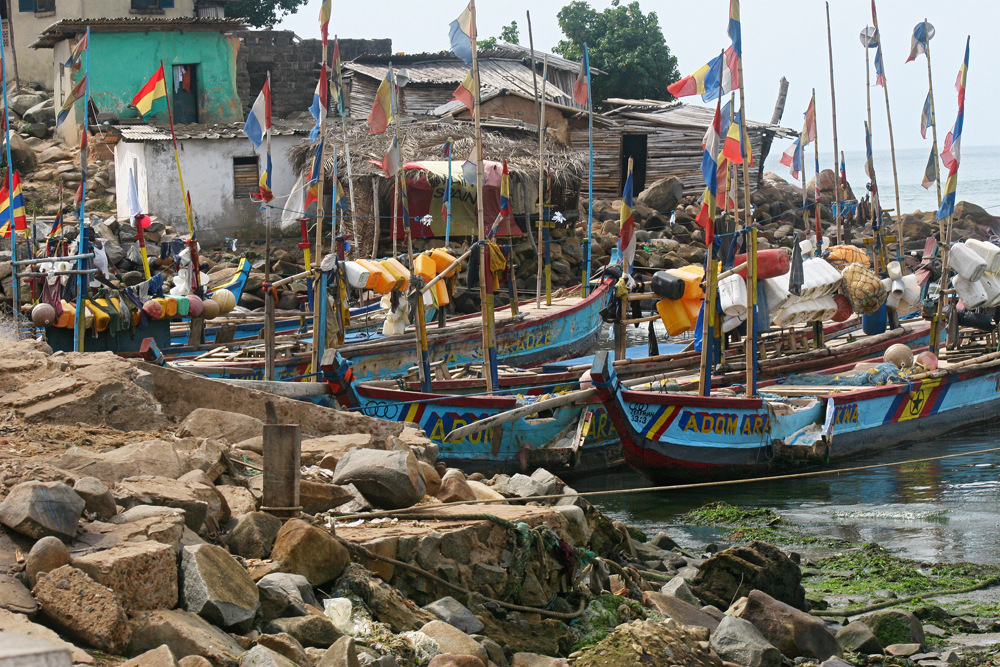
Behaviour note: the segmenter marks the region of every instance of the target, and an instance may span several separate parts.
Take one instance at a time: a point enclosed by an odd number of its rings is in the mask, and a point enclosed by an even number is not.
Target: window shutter
[[[234,199],[250,198],[251,193],[257,192],[259,188],[259,165],[257,156],[250,157],[233,157],[234,191]]]
[[[131,8],[137,10],[144,10],[148,8],[148,0],[131,0]]]
[[[165,9],[170,8],[174,8],[175,4],[174,0],[159,0],[159,7]]]
[[[35,0],[18,0],[18,7],[20,12],[35,12]]]

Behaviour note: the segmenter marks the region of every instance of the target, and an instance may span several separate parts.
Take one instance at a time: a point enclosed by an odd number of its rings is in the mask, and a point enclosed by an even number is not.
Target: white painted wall
[[[190,190],[198,238],[207,241],[216,241],[226,238],[259,239],[264,237],[265,211],[260,209],[260,203],[248,198],[234,199],[232,157],[253,155],[252,146],[247,139],[189,139],[178,142],[185,187]],[[123,220],[128,217],[126,198],[129,171],[135,158],[138,162],[137,190],[144,210],[171,224],[181,233],[186,233],[187,226],[171,141],[132,142],[123,140],[115,146],[118,219]],[[272,140],[272,189],[276,197],[272,204],[278,206],[283,204],[297,177],[288,159],[288,150],[302,139],[296,136],[274,136]],[[257,153],[261,172],[265,163],[263,144]],[[281,211],[271,209],[272,223],[276,228]]]
[[[42,83],[47,89],[52,89],[55,78],[53,72],[53,49],[33,49],[29,46],[36,41],[43,30],[62,19],[134,18],[146,17],[167,19],[180,17],[195,16],[194,0],[175,0],[175,7],[156,14],[132,14],[130,0],[56,0],[54,13],[19,12],[18,0],[10,0],[18,74],[22,82]],[[14,78],[13,68],[7,67],[8,81]]]

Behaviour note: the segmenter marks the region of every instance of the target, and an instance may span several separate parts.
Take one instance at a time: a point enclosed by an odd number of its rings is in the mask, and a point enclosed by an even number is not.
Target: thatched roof
[[[442,159],[441,148],[450,136],[453,141],[453,159],[458,165],[472,153],[474,142],[474,125],[468,121],[432,119],[409,122],[404,119],[399,128],[401,154],[404,162]],[[499,161],[506,159],[512,180],[538,180],[539,158],[537,133],[504,119],[483,121],[483,153],[485,159]],[[347,127],[354,176],[375,175],[384,176],[383,169],[370,161],[381,164],[394,136],[393,128],[381,135],[369,135],[367,123],[349,120]],[[567,148],[549,137],[546,142],[546,160],[551,166],[556,184],[560,186],[574,185],[587,173],[588,159],[586,150]],[[339,176],[347,174],[343,131],[338,118],[328,120],[324,170],[326,174],[332,173],[334,147],[336,147]],[[296,171],[304,173],[310,169],[314,146],[305,141],[290,149],[289,158]]]

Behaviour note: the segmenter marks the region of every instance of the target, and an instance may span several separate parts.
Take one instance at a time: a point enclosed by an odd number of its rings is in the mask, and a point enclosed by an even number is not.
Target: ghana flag
[[[157,71],[132,100],[133,104],[139,113],[143,117],[166,110],[167,96],[164,72],[162,63]]]

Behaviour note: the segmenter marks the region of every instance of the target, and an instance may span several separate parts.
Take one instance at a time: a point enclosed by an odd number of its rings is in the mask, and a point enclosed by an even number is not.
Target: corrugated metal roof
[[[205,18],[188,16],[168,19],[143,17],[130,17],[91,19],[63,19],[47,27],[30,47],[38,49],[51,48],[57,43],[78,34],[85,32],[88,27],[94,32],[139,32],[172,30],[197,30],[227,32],[244,29],[248,26],[242,18]]]
[[[534,59],[541,64],[545,56],[548,55],[548,63],[549,67],[553,67],[578,73],[581,65],[580,61],[573,61],[551,53],[547,54],[538,50],[534,50]],[[531,55],[531,48],[522,45],[512,44],[505,42],[497,42],[496,47],[488,52],[503,55],[505,54],[526,59],[530,59]],[[598,75],[607,73],[595,67],[591,66],[590,70],[592,75]]]
[[[246,135],[242,132],[243,123],[207,124],[179,124],[174,127],[178,140],[193,139],[246,139]],[[118,125],[111,128],[112,132],[120,135],[124,140],[135,141],[171,141],[170,128],[145,124],[138,125]],[[314,121],[285,121],[275,120],[272,124],[272,136],[308,135]]]
[[[480,84],[483,91],[513,90],[534,98],[534,83],[531,69],[517,60],[493,59],[479,60]],[[449,60],[445,59],[419,62],[402,63],[393,57],[394,66],[404,65],[409,75],[409,84],[451,84],[458,86],[464,79],[469,70],[467,65],[459,59]],[[371,64],[354,61],[344,64],[344,68],[377,80],[385,76],[387,64]],[[546,86],[546,98],[553,100],[572,96],[549,82]]]
[[[680,101],[632,100],[610,98],[605,102],[619,106],[603,115],[607,117],[626,117],[658,124],[678,127],[707,128],[714,120],[715,108],[692,105]],[[779,126],[747,119],[747,129],[772,132],[779,137],[789,137],[798,136],[795,131]]]

